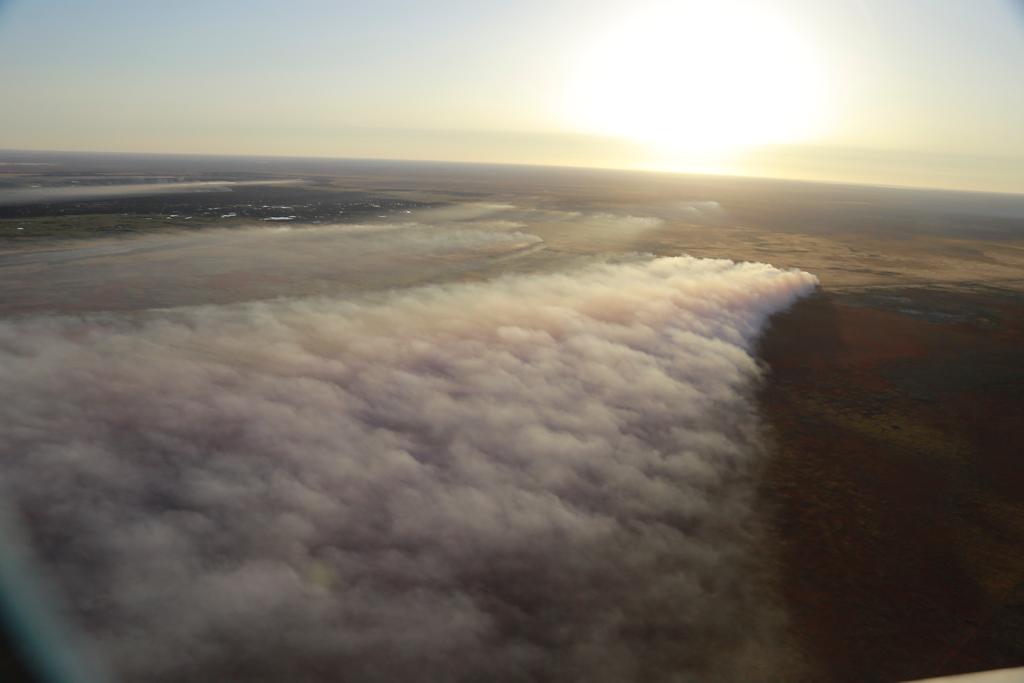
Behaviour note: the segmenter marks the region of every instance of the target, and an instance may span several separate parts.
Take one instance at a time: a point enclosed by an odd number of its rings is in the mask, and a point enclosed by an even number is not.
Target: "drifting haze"
[[[116,198],[190,192],[225,192],[234,187],[286,185],[295,184],[295,181],[283,180],[269,180],[271,181],[161,182],[152,182],[129,184],[97,185],[78,185],[55,187],[38,187],[7,189],[0,189],[0,206],[73,201],[93,199]]]
[[[751,478],[761,448],[751,395],[760,371],[749,350],[767,317],[813,289],[816,279],[805,273],[727,261],[629,256],[546,272],[374,293],[132,312],[10,318],[0,324],[0,438],[5,495],[17,504],[39,555],[68,600],[69,612],[116,674],[128,681],[217,680],[378,680],[742,680],[786,677],[791,655],[770,588],[771,573],[758,556]],[[497,233],[461,231],[462,241],[486,248],[495,233],[529,244],[529,237],[506,226]],[[384,232],[374,237],[383,252],[399,248]],[[295,239],[317,240],[315,230]]]

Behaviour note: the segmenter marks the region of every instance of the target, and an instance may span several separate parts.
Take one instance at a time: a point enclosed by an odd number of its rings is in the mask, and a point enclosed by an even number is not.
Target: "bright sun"
[[[574,80],[568,91],[568,114],[574,126],[595,134],[627,138],[648,143],[662,157],[709,156],[751,146],[807,140],[819,136],[825,124],[825,99],[820,62],[810,45],[780,17],[746,4],[695,2],[662,3],[639,12],[602,34],[580,53]]]

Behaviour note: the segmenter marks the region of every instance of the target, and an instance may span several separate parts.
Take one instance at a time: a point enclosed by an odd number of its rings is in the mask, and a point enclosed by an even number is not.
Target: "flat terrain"
[[[1019,665],[1024,661],[1024,474],[1020,459],[1024,433],[1024,295],[990,290],[887,289],[835,295],[826,291],[777,316],[762,343],[761,354],[771,369],[761,400],[775,445],[763,491],[775,514],[785,570],[785,594],[798,630],[835,681],[887,681]]]
[[[0,204],[0,285],[7,293],[0,314],[95,310],[193,303],[235,296],[342,291],[357,284],[359,274],[321,268],[314,283],[297,275],[313,261],[293,255],[290,267],[233,261],[230,270],[201,261],[215,246],[197,242],[182,252],[159,246],[159,235],[272,224],[396,223],[461,203],[501,205],[499,219],[543,240],[543,247],[502,252],[470,271],[449,258],[419,253],[394,267],[389,286],[417,284],[411,272],[427,263],[430,280],[471,279],[565,265],[575,258],[638,252],[762,261],[812,272],[821,279],[820,292],[772,320],[759,351],[768,369],[760,397],[771,448],[762,490],[793,628],[814,666],[835,681],[889,681],[1024,664],[1024,197],[704,177],[423,163],[100,156],[0,153],[0,160],[41,166],[0,165],[0,190],[142,182],[294,181],[284,186],[241,186],[215,191]],[[136,272],[116,267],[116,238],[135,251]],[[48,266],[84,248],[95,249],[78,270]],[[635,218],[635,229],[601,228],[604,215]]]

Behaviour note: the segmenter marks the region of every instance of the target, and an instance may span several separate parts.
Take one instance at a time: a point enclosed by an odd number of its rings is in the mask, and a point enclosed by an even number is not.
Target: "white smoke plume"
[[[0,474],[43,562],[67,599],[69,612],[119,679],[126,681],[669,681],[782,680],[783,636],[752,546],[751,473],[759,452],[758,423],[751,397],[760,369],[748,351],[767,317],[814,288],[814,276],[764,265],[663,257],[598,264],[563,274],[505,276],[485,283],[430,286],[348,300],[319,298],[70,317],[25,317],[0,323]]]
[[[84,245],[65,243],[57,248],[0,252],[0,288],[7,296],[0,300],[0,315],[44,310],[73,311],[167,307],[337,293],[430,283],[458,277],[462,272],[491,265],[501,257],[523,256],[543,245],[541,237],[521,231],[522,223],[506,221],[471,221],[433,224],[415,221],[370,224],[313,225],[208,229],[192,232],[160,233],[120,240],[94,240]]]

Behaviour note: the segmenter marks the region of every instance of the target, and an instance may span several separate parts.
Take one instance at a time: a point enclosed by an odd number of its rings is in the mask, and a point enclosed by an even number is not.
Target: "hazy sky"
[[[1011,0],[789,0],[715,3],[557,0],[475,1],[183,0],[164,2],[129,0],[0,0],[0,148],[275,154],[462,160],[690,170],[1024,190],[1024,87],[1024,6]]]

